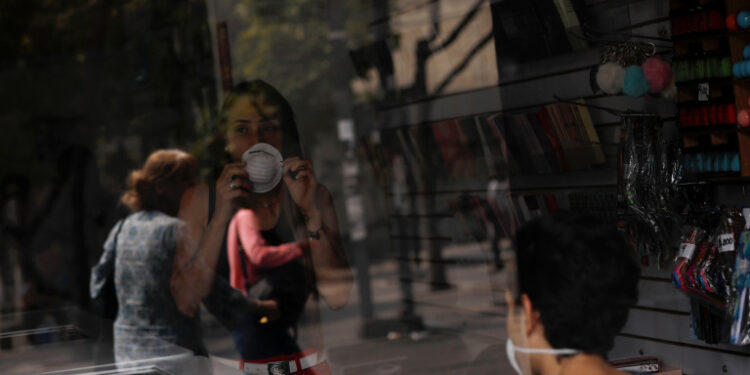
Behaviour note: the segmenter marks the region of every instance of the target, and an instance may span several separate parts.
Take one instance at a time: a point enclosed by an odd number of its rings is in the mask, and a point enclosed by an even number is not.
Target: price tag
[[[709,83],[705,82],[703,83],[699,83],[698,88],[698,101],[708,101],[710,92],[709,89]]]
[[[679,257],[690,259],[692,258],[696,245],[691,243],[682,243],[680,246],[679,253]]]
[[[717,238],[718,244],[717,243],[719,252],[729,252],[735,250],[734,237],[732,234],[722,234]]]

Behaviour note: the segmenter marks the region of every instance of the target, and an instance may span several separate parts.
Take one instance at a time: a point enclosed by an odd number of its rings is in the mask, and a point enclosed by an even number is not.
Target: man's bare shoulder
[[[561,375],[628,375],[627,373],[619,371],[611,366],[608,362],[599,356],[591,355],[579,355],[571,362],[564,366],[561,372]]]

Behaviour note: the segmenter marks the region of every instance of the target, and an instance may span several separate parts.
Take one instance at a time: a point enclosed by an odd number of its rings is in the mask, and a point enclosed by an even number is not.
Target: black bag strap
[[[113,272],[114,271],[116,266],[117,253],[117,245],[119,236],[122,228],[127,218],[123,218],[119,223],[113,239],[113,251],[115,256],[114,260],[115,266],[111,268]],[[109,276],[113,273],[110,272],[110,274],[106,276],[110,277]]]
[[[215,209],[216,187],[214,183],[210,182],[208,183],[209,191],[209,204],[208,211],[207,222],[210,222],[213,216]]]
[[[113,257],[112,266],[104,270],[105,273],[106,271],[104,284],[99,290],[97,294],[92,296],[93,309],[101,316],[110,319],[115,319],[117,315],[117,300],[114,276],[117,259],[117,243],[123,224],[126,219],[123,219],[118,222],[113,241]]]
[[[127,218],[120,220],[113,242],[113,250],[116,254],[117,247],[117,244],[120,232],[121,232],[122,227],[127,219]]]
[[[241,263],[241,268],[244,279],[244,284],[243,289],[247,292],[249,288],[249,278],[247,273],[245,255],[243,250],[243,246],[241,241],[238,238],[238,250]]]

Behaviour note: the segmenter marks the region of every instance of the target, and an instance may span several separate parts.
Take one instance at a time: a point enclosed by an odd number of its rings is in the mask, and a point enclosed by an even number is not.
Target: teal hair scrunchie
[[[648,92],[650,88],[650,86],[641,67],[639,66],[631,66],[625,69],[625,76],[623,88],[623,92],[627,95],[633,97],[638,97],[642,96]]]

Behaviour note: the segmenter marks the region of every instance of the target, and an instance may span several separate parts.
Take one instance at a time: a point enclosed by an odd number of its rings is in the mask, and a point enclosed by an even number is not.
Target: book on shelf
[[[577,118],[582,124],[584,133],[592,147],[594,164],[599,165],[606,163],[606,157],[604,153],[600,138],[588,108],[577,105],[573,106],[577,113]],[[582,104],[585,104],[585,100],[580,99],[575,101]]]
[[[552,105],[555,110],[560,122],[559,128],[567,142],[566,152],[575,170],[589,169],[592,164],[592,157],[590,151],[590,145],[586,142],[575,120],[571,109],[571,105],[566,103],[557,103]]]
[[[554,122],[546,108],[542,108],[536,112],[537,118],[547,136],[550,143],[555,152],[561,171],[565,172],[571,170],[564,150],[564,145],[554,126]]]
[[[551,173],[553,169],[546,157],[545,152],[531,124],[528,120],[528,118],[524,113],[512,116],[515,122],[514,126],[520,127],[519,128],[528,148],[527,149],[531,156],[534,166],[539,173]]]
[[[494,21],[499,26],[492,29],[497,51],[504,51],[500,64],[507,60],[516,63],[535,60],[559,54],[570,52],[574,47],[571,43],[571,37],[567,35],[566,30],[575,30],[578,17],[569,13],[575,12],[574,7],[567,7],[559,9],[553,0],[524,1],[520,0],[508,0],[502,1],[490,2]],[[581,41],[576,41],[575,47],[579,49],[582,44]],[[561,5],[568,5],[564,1]]]
[[[483,129],[486,123],[482,121],[483,116],[474,116],[473,119],[477,134],[479,138],[483,153],[483,157],[487,171],[492,172],[494,168],[495,164],[495,156],[490,147],[488,140],[488,136]],[[501,160],[497,160],[497,162],[501,162]]]
[[[528,209],[531,219],[540,217],[544,215],[545,213],[542,207],[539,203],[538,196],[536,195],[524,195],[522,197],[527,209]]]
[[[462,176],[461,166],[464,164],[465,154],[464,148],[465,140],[455,120],[449,120],[430,124],[436,142],[443,157],[448,176],[453,177]]]
[[[487,122],[487,128],[489,128],[492,135],[498,147],[493,149],[498,151],[500,155],[497,157],[506,159],[509,172],[512,175],[520,174],[521,166],[517,159],[517,156],[512,154],[508,146],[505,135],[501,126],[503,125],[504,120],[502,114],[495,114],[486,118]]]
[[[534,160],[531,153],[530,147],[523,130],[512,117],[505,117],[502,125],[500,129],[507,139],[507,145],[509,153],[517,160],[520,167],[521,167],[520,174],[527,175],[540,173],[540,171],[535,164]]]
[[[599,137],[590,114],[586,108],[567,103],[553,103],[533,112],[510,115],[499,113],[487,116],[482,115],[453,120],[439,121],[426,126],[402,128],[395,131],[398,142],[410,163],[423,170],[440,169],[440,174],[449,177],[486,176],[495,166],[506,167],[511,175],[548,174],[587,169],[606,162]]]
[[[515,233],[515,229],[518,224],[513,207],[510,194],[505,185],[497,180],[493,180],[488,186],[488,201],[491,211],[491,215],[492,220],[496,220],[500,225],[507,236],[511,236]]]
[[[570,0],[553,0],[558,12],[564,28],[567,39],[573,50],[582,50],[588,47],[588,44],[585,39],[578,37],[578,35],[584,35],[581,29],[581,27],[573,2]]]
[[[564,193],[558,192],[556,193],[522,194],[509,196],[510,201],[508,205],[509,213],[515,220],[516,223],[520,225],[528,221],[541,216],[558,211],[563,207],[567,207],[566,204],[567,200]]]
[[[479,134],[474,117],[467,117],[459,120],[458,123],[465,140],[464,150],[465,158],[471,162],[469,167],[472,169],[468,173],[474,176],[486,176],[489,170],[484,168],[482,161],[485,157],[484,151],[480,134]]]
[[[413,149],[409,144],[407,137],[404,133],[406,129],[400,128],[402,129],[397,129],[395,133],[397,141],[400,146],[400,150],[399,154],[403,155],[407,163],[406,164],[409,170],[411,175],[415,180],[419,184],[421,184],[421,178],[423,169],[423,165],[420,164],[415,153]]]
[[[527,222],[532,219],[531,215],[528,209],[522,196],[513,196],[512,199],[514,210],[518,219],[519,224],[521,225]]]
[[[555,102],[555,104],[549,104],[544,106],[543,110],[545,110],[551,123],[552,129],[559,139],[563,149],[566,153],[567,158],[567,152],[571,147],[571,142],[564,128],[562,116],[558,109]],[[573,169],[574,167],[572,164],[571,166]],[[569,159],[568,161],[572,163]]]
[[[545,194],[544,196],[545,204],[549,212],[552,213],[560,210],[558,202],[554,194]]]
[[[412,126],[400,129],[404,134],[406,139],[409,143],[410,147],[413,151],[416,160],[422,168],[427,168],[427,163],[426,154],[424,151],[424,147],[421,141],[420,132],[420,126]]]
[[[558,158],[557,153],[551,141],[549,136],[541,124],[536,113],[527,113],[526,116],[527,121],[543,150],[544,155],[552,172],[556,173],[562,171],[560,160]]]
[[[493,166],[497,163],[508,163],[507,149],[504,138],[495,124],[490,118],[492,116],[479,115],[481,116],[476,116],[476,121],[478,125],[478,129],[482,139],[484,140],[486,149],[490,152],[488,155]]]

